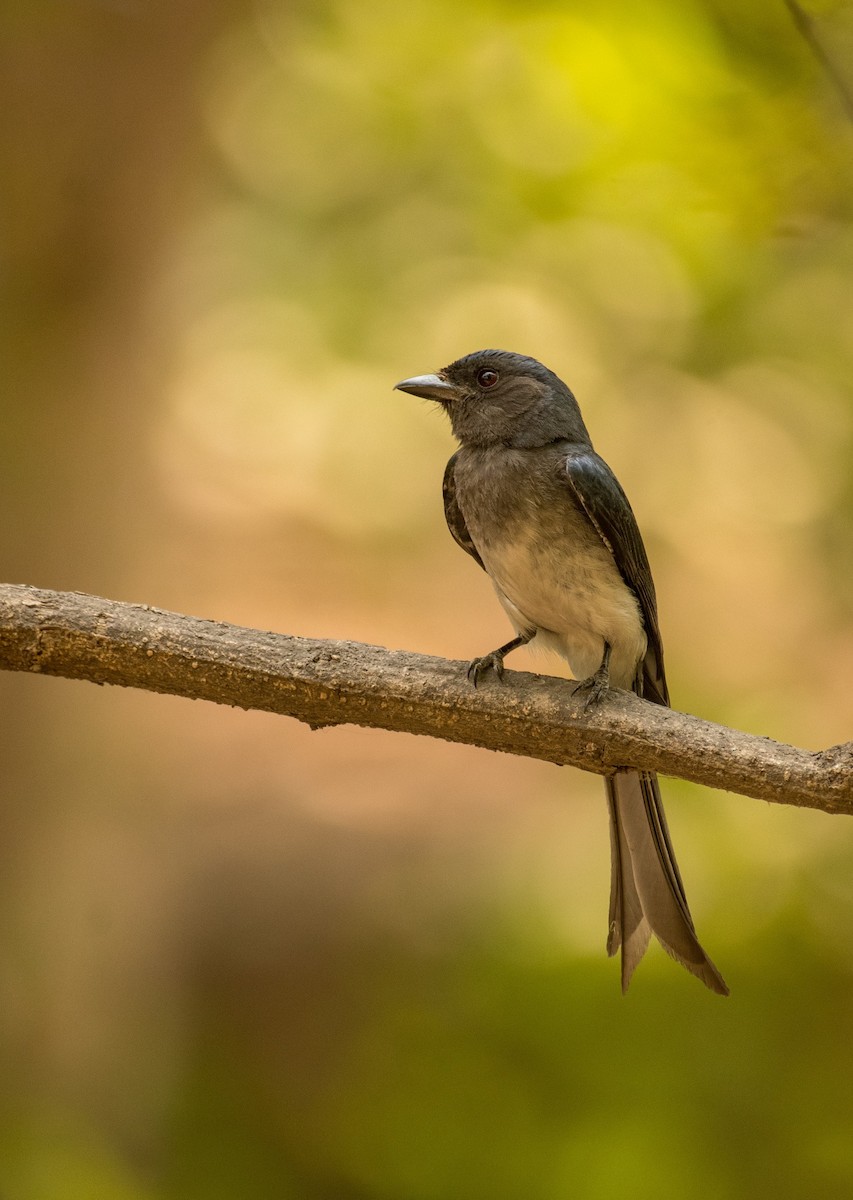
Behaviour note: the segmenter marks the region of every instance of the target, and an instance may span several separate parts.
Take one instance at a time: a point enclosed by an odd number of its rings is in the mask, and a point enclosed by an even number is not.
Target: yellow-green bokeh
[[[576,390],[595,442],[631,495],[653,562],[675,705],[734,726],[815,748],[850,739],[853,662],[853,130],[840,89],[780,0],[567,3],[151,0],[107,5],[10,4],[0,17],[3,414],[4,578],[128,599],[294,634],[359,639],[465,659],[502,642],[507,628],[485,580],[444,531],[439,480],[453,441],[438,412],[390,390],[395,381],[488,345],[533,353]],[[29,1200],[280,1197],[292,1200],[560,1200],[564,1197],[849,1196],[852,1183],[853,828],[845,821],[665,782],[669,817],[700,935],[733,988],[728,1002],[707,994],[654,947],[624,1000],[604,949],[608,854],[600,781],[571,771],[418,739],[347,728],[312,733],[283,720],[56,680],[7,677],[0,681],[0,1054],[0,1193]],[[853,24],[845,4],[811,5],[812,29],[844,88]],[[519,653],[518,666],[550,672],[559,665]]]

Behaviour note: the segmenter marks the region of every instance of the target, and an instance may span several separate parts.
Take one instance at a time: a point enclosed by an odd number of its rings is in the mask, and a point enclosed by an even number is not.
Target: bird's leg
[[[587,694],[584,702],[584,711],[587,711],[599,703],[609,688],[609,664],[611,653],[611,645],[605,641],[602,660],[600,665],[593,675],[586,679],[577,683],[574,695]]]
[[[481,677],[491,669],[493,669],[499,681],[503,680],[504,670],[503,661],[505,656],[512,651],[527,644],[534,635],[535,631],[528,633],[523,633],[491,653],[473,660],[468,667],[467,676],[476,689]]]

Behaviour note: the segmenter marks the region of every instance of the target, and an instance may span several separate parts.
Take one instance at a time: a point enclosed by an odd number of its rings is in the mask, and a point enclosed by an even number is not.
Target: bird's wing
[[[635,517],[622,487],[606,463],[591,449],[585,447],[570,451],[565,458],[565,477],[575,496],[610,552],[625,582],[636,596],[640,606],[648,644],[642,668],[642,696],[668,706],[669,699],[664,670],[662,642],[658,623],[655,590],[649,562]]]
[[[483,562],[469,533],[462,513],[457,501],[454,472],[458,451],[448,461],[443,480],[443,493],[445,517],[451,534],[459,546],[474,558],[478,565],[485,570]]]

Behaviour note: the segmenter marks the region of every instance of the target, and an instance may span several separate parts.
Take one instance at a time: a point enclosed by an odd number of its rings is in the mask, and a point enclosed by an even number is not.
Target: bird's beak
[[[395,385],[395,390],[400,390],[422,398],[434,400],[445,403],[455,398],[456,392],[454,386],[434,373],[404,380]]]

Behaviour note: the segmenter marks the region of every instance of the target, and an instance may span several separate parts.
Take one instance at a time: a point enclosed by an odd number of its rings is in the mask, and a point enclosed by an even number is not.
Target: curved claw
[[[609,666],[611,654],[611,645],[605,641],[602,660],[600,665],[593,675],[577,684],[574,695],[578,696],[588,692],[583,705],[584,712],[600,703],[609,688]]]
[[[503,655],[496,651],[479,658],[472,660],[467,670],[467,677],[476,689],[480,680],[490,670],[494,670],[497,679],[502,682],[504,674]]]
[[[598,671],[596,674],[578,683],[574,692],[575,698],[587,693],[583,701],[583,712],[587,711],[599,704],[608,691],[609,683],[607,676],[602,677]]]

